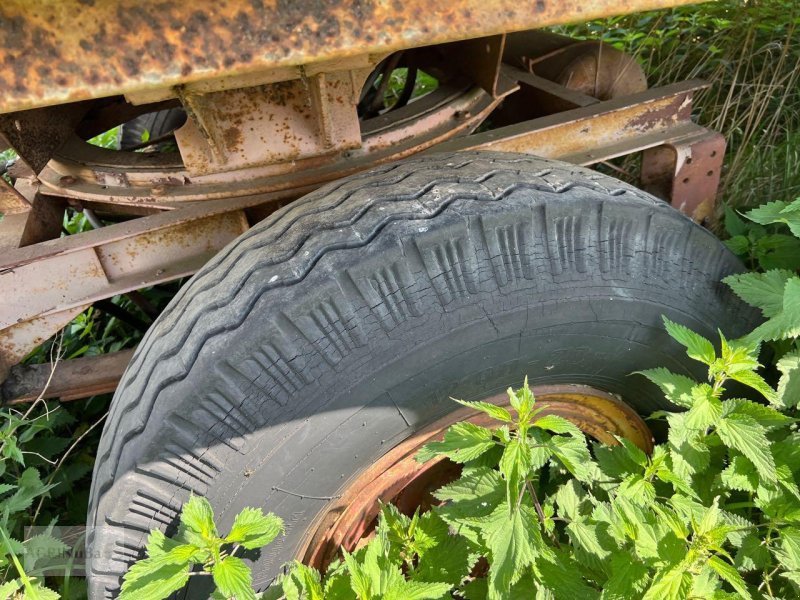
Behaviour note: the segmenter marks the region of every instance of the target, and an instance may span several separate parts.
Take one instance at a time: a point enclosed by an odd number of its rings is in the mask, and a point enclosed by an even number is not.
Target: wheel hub
[[[446,429],[461,420],[487,426],[497,423],[484,413],[465,407],[453,412],[418,432],[395,447],[368,468],[351,480],[335,503],[319,517],[298,554],[298,560],[323,571],[333,561],[341,546],[351,552],[372,534],[379,514],[379,502],[395,504],[402,513],[411,514],[418,508],[423,511],[429,509],[433,501],[432,492],[457,478],[462,467],[442,457],[421,464],[414,458],[419,449],[427,443],[442,438]],[[566,418],[588,435],[604,444],[614,445],[618,443],[615,436],[625,437],[649,454],[653,448],[653,437],[648,427],[632,408],[614,396],[588,386],[570,385],[533,387],[533,391],[542,415],[553,414]],[[493,404],[508,405],[508,399],[504,393],[485,399]]]

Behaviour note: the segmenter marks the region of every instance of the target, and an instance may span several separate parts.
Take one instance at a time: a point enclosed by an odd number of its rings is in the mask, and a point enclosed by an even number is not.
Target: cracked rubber
[[[618,394],[644,414],[665,405],[657,390],[632,371],[659,366],[686,373],[702,373],[663,332],[661,314],[714,338],[718,327],[731,338],[748,330],[758,317],[735,298],[719,280],[742,269],[735,257],[711,234],[654,197],[618,181],[583,168],[516,154],[463,153],[427,156],[385,166],[328,185],[277,212],[228,246],[185,286],[141,342],[113,400],[95,465],[89,515],[90,597],[112,598],[129,563],[139,557],[150,528],[174,530],[179,509],[191,492],[208,497],[224,532],[242,507],[257,506],[278,514],[286,521],[287,536],[251,557],[256,588],[264,589],[294,553],[313,520],[349,479],[414,431],[458,406],[449,397],[472,399],[498,393],[528,376],[532,384],[584,383]],[[208,588],[192,587],[187,597],[206,597]]]

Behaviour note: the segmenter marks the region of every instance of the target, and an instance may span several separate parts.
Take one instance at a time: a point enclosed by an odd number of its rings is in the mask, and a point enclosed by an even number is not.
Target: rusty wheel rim
[[[423,464],[417,462],[414,457],[418,450],[427,443],[441,438],[450,425],[463,420],[486,426],[498,423],[485,414],[466,407],[455,411],[426,427],[396,446],[372,465],[350,480],[337,500],[315,520],[296,557],[307,564],[323,571],[335,558],[341,546],[351,552],[368,538],[377,520],[380,502],[396,504],[401,511],[410,515],[417,507],[424,511],[430,507],[431,492],[458,477],[461,467],[445,459],[434,459]],[[577,385],[535,386],[533,391],[542,415],[555,414],[568,419],[589,436],[604,444],[617,445],[616,436],[625,437],[649,454],[653,448],[653,437],[647,425],[631,407],[613,395],[587,386]],[[507,394],[498,394],[484,400],[499,405],[508,405]]]

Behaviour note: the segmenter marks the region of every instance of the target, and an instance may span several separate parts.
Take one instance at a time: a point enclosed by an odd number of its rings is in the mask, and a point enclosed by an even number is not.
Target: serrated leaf
[[[653,577],[652,583],[641,600],[682,600],[687,597],[692,581],[691,575],[687,573],[684,566],[680,564],[670,568],[658,571]]]
[[[325,600],[320,574],[314,569],[303,564],[298,561],[294,561],[285,577],[281,581],[281,585],[283,592],[287,600]],[[265,600],[263,597],[259,600]]]
[[[723,242],[733,253],[739,256],[745,256],[749,253],[750,247],[750,241],[745,235],[737,235],[728,239]]]
[[[800,262],[800,240],[790,235],[778,234],[769,234],[758,240],[752,249],[761,269],[765,271],[776,269],[794,269]]]
[[[532,564],[543,545],[538,527],[535,525],[537,517],[527,505],[523,504],[516,510],[512,510],[506,505],[499,506],[490,516],[482,527],[482,532],[486,540],[486,545],[491,554],[489,574],[489,583],[490,597],[503,598],[510,588]]]
[[[640,505],[644,505],[648,504],[654,500],[656,496],[656,491],[652,483],[643,478],[641,475],[630,475],[623,480],[617,489],[617,493],[621,496],[627,498],[633,502]]]
[[[775,463],[770,450],[770,444],[766,437],[766,430],[751,417],[735,413],[722,418],[717,425],[717,432],[725,445],[740,452],[752,462],[758,471],[759,475],[768,481],[777,481],[777,476]]]
[[[672,338],[686,348],[689,357],[709,365],[715,360],[716,354],[713,344],[708,340],[684,326],[671,321],[665,317],[662,317],[667,331]]]
[[[634,559],[626,552],[618,552],[613,555],[610,566],[611,574],[603,587],[602,600],[628,600],[641,597],[649,582],[649,575],[650,569],[644,564]]]
[[[732,236],[745,235],[748,233],[748,223],[743,219],[731,207],[726,205],[724,208],[724,223],[726,231]]]
[[[499,421],[509,423],[514,422],[510,412],[506,408],[490,403],[482,401],[468,401],[453,399],[458,403],[470,408],[472,408],[482,412]]]
[[[785,528],[780,531],[779,543],[773,547],[773,551],[783,567],[787,570],[800,571],[800,530],[793,528]]]
[[[775,201],[766,203],[751,210],[745,215],[747,218],[762,225],[767,225],[781,223],[788,226],[793,235],[800,238],[800,213],[792,209],[788,203],[781,201]]]
[[[787,281],[793,277],[792,271],[775,269],[764,273],[747,273],[731,275],[723,280],[739,298],[752,306],[760,308],[765,317],[772,317],[782,312],[784,291]]]
[[[696,383],[693,379],[685,376],[673,373],[667,369],[663,368],[655,368],[634,373],[644,376],[661,389],[667,400],[678,406],[685,408],[691,407],[692,403],[691,392]]]
[[[189,567],[187,562],[171,562],[163,559],[167,555],[141,560],[133,564],[125,575],[118,600],[161,600],[167,597],[173,592],[182,589],[189,580]]]
[[[581,566],[567,554],[556,550],[538,555],[534,563],[534,571],[536,578],[540,583],[535,600],[579,599],[584,600],[591,600],[599,597],[598,592],[587,585],[581,575]],[[531,598],[530,593],[522,597]],[[550,593],[538,593],[544,590]]]
[[[531,450],[526,440],[515,437],[511,441],[506,447],[500,460],[499,467],[501,473],[504,477],[506,482],[507,500],[509,507],[514,507],[521,488],[532,464]]]
[[[776,402],[778,398],[777,394],[767,382],[758,374],[752,371],[740,371],[727,374],[730,378],[754,389],[760,393],[771,403]]]
[[[582,500],[585,495],[584,491],[574,479],[570,479],[558,488],[555,495],[555,501],[558,505],[559,509],[559,516],[574,520],[580,516],[580,508]]]
[[[251,572],[247,565],[239,558],[234,556],[228,556],[216,563],[215,563],[211,570],[213,579],[218,589],[226,598],[238,600],[255,600],[256,596],[252,586],[252,577]]]
[[[596,529],[596,525],[590,524],[583,520],[575,520],[567,525],[566,529],[574,546],[576,546],[601,561],[608,557],[610,554],[609,550],[603,547],[599,541]]]
[[[789,339],[800,336],[800,278],[792,277],[786,283],[783,294],[782,304],[780,310],[766,322],[760,325],[744,338],[752,342]]]
[[[797,406],[800,401],[800,352],[794,351],[783,356],[777,363],[777,367],[781,374],[777,388],[777,405],[783,408],[791,408]]]
[[[772,408],[763,404],[740,398],[735,398],[723,401],[723,415],[736,414],[749,416],[768,430],[773,430],[783,427],[792,423],[794,419]]]
[[[685,416],[685,425],[691,429],[704,430],[716,424],[723,412],[723,408],[721,400],[716,397],[711,387],[707,384],[701,384],[694,387],[692,391],[692,398],[693,402],[691,407]]]
[[[721,473],[721,481],[728,489],[742,491],[755,492],[758,486],[759,479],[757,470],[750,460],[740,454],[732,458],[729,464]]]
[[[734,559],[734,563],[737,569],[745,572],[758,570],[762,570],[770,564],[772,559],[770,553],[765,544],[763,544],[761,536],[756,534],[749,534],[744,538],[740,547],[737,551]]]
[[[13,580],[7,581],[0,584],[0,600],[7,600],[12,597],[14,593],[22,587],[22,583],[18,578]]]
[[[717,556],[710,556],[708,560],[707,564],[725,581],[733,587],[735,591],[745,598],[750,599],[752,598],[743,579],[735,567],[724,561]]]
[[[460,422],[448,428],[442,442],[430,442],[420,449],[416,456],[417,461],[425,462],[437,456],[445,456],[454,462],[465,463],[474,460],[495,446],[492,430],[467,422]]]
[[[411,578],[416,581],[437,582],[446,583],[453,586],[457,585],[467,577],[478,558],[472,551],[470,545],[464,537],[453,535],[447,535],[445,539],[426,551],[420,558],[417,568],[413,571]]]
[[[200,535],[205,539],[210,539],[218,537],[216,526],[214,522],[214,515],[213,510],[209,502],[204,497],[192,495],[188,501],[183,506],[180,518],[183,525],[190,530]]]
[[[594,465],[584,438],[557,436],[553,436],[550,441],[550,449],[556,459],[573,475],[580,481],[590,481],[592,478],[592,468]]]
[[[533,422],[533,426],[545,430],[558,434],[568,434],[577,437],[583,437],[583,434],[577,426],[568,420],[558,415],[553,414],[549,414],[538,418]]]
[[[247,549],[253,549],[260,548],[272,542],[277,536],[283,532],[283,521],[272,513],[265,515],[260,508],[246,507],[236,516],[230,532],[224,541],[238,544]]]

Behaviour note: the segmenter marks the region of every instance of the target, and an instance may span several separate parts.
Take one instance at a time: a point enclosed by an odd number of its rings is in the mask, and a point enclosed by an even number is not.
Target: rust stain
[[[6,0],[0,6],[0,113],[85,99],[159,88],[283,66],[295,66],[371,52],[381,52],[612,15],[687,4],[695,0],[539,0],[533,3],[514,0],[454,0],[434,6],[423,0],[396,2],[369,0],[199,0],[189,3],[178,0]]]

